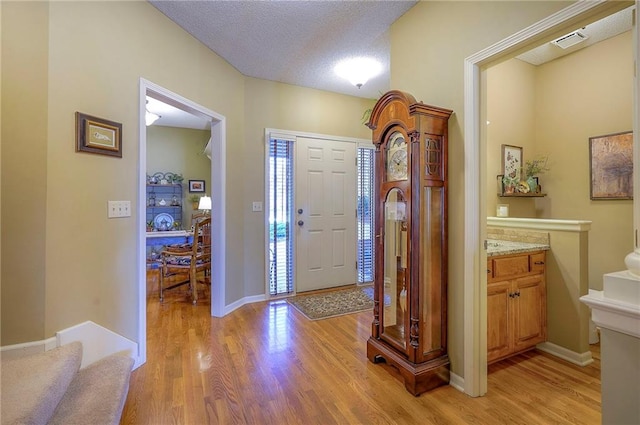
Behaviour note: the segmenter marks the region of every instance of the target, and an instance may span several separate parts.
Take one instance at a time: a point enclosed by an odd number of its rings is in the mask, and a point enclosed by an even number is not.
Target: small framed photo
[[[590,170],[590,200],[633,200],[633,136],[632,131],[599,136],[589,138]]]
[[[522,157],[523,159],[523,149],[522,147],[503,144],[501,145],[502,149],[502,174],[512,179],[520,180],[520,175],[523,164]]]
[[[121,139],[122,125],[123,124],[77,112],[76,113],[76,152],[85,152],[122,158],[122,143]]]
[[[203,180],[189,180],[189,192],[192,193],[204,193],[205,191],[205,181]]]

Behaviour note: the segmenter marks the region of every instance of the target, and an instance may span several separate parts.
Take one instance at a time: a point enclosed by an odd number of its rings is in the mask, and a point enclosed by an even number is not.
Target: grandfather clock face
[[[408,176],[408,162],[407,143],[402,133],[394,132],[390,137],[387,144],[386,167],[386,181],[394,181],[407,180]]]

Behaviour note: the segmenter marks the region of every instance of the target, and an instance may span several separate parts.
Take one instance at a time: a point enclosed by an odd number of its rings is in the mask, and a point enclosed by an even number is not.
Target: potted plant
[[[531,160],[526,160],[523,170],[524,178],[530,188],[531,192],[539,192],[537,182],[535,177],[549,170],[548,163],[548,157],[544,156]]]
[[[519,182],[517,176],[513,177],[509,175],[505,175],[503,178],[504,192],[506,194],[513,194],[518,183]]]
[[[153,231],[153,220],[151,220],[146,223],[146,231],[149,232]]]
[[[192,204],[192,208],[193,210],[197,210],[198,208],[200,197],[197,195],[191,195],[188,199]]]

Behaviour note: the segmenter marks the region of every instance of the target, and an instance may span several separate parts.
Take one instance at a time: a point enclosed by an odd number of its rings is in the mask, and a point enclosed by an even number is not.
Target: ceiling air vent
[[[553,44],[563,49],[565,49],[586,40],[588,36],[578,31],[573,32],[565,35],[551,42]]]

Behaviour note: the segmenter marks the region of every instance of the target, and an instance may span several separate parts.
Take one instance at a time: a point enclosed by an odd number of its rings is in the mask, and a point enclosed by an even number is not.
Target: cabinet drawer
[[[520,255],[520,256],[497,258],[493,260],[493,277],[497,279],[517,275],[525,274],[529,272],[529,255]]]
[[[529,257],[530,265],[530,269],[532,273],[544,273],[545,269],[545,252],[541,252],[539,253],[531,254]]]

